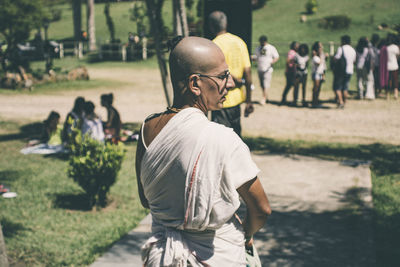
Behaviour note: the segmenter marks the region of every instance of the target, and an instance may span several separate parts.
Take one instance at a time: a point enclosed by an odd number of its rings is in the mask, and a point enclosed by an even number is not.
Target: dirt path
[[[360,101],[350,100],[344,110],[337,110],[334,104],[330,103],[324,104],[324,109],[297,108],[268,104],[264,106],[256,105],[256,111],[248,118],[243,118],[243,131],[246,135],[309,140],[354,143],[369,143],[380,142],[400,145],[400,117],[400,101],[378,99],[374,101]],[[54,94],[36,95],[1,95],[0,100],[0,118],[4,120],[35,121],[44,119],[51,110],[57,110],[63,118],[71,108],[75,97],[81,95],[95,103],[97,112],[104,118],[105,110],[100,107],[99,96],[103,93],[113,92],[115,97],[115,106],[119,109],[123,122],[141,122],[148,114],[165,109],[166,103],[161,86],[161,80],[158,70],[144,69],[140,70],[118,69],[89,69],[91,79],[105,79],[123,81],[128,85],[113,89],[103,87],[87,90],[58,92]],[[284,83],[283,76],[276,73],[273,79],[270,100],[279,101]],[[257,87],[253,94],[253,100],[261,99],[261,93],[258,87],[256,77],[253,78]],[[321,92],[321,99],[326,100],[330,99],[334,96],[330,90]],[[308,96],[311,96],[311,82],[308,87]],[[323,85],[327,87],[331,85]]]

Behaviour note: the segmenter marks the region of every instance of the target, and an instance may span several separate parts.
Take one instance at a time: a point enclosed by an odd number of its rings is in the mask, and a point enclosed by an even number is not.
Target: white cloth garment
[[[345,44],[347,45],[340,46],[337,51],[336,55],[333,57],[338,60],[341,58],[343,52],[344,50],[344,56],[346,60],[346,73],[349,74],[353,74],[354,72],[354,64],[356,60],[356,52],[353,47],[350,47],[352,46]]]
[[[397,62],[397,58],[400,54],[400,51],[399,46],[396,45],[396,44],[392,44],[388,46],[387,45],[388,61],[388,71],[393,71],[398,69],[399,67]]]
[[[271,64],[274,59],[279,58],[279,55],[275,47],[270,44],[266,44],[265,46],[261,46],[257,47],[256,52],[258,71],[265,72],[272,68]]]
[[[248,181],[256,177],[259,170],[251,158],[249,149],[237,135],[231,129],[219,124],[210,121],[198,108],[187,108],[174,115],[148,147],[143,144],[146,149],[142,159],[140,177],[144,193],[148,201],[153,220],[152,231],[152,237],[142,246],[142,256],[145,266],[187,266],[188,261],[194,266],[245,266],[244,236],[241,227],[233,217],[240,204],[239,197],[236,189]]]
[[[319,55],[314,55],[312,58],[312,73],[315,73],[321,75],[325,73],[326,69],[325,55],[326,54],[322,53]]]
[[[104,141],[105,136],[104,133],[101,120],[98,118],[92,119],[84,118],[82,126],[82,135],[84,135],[87,133],[92,139],[100,141]]]

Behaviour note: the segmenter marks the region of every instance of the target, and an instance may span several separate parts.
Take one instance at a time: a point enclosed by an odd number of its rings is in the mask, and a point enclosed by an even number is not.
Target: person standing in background
[[[313,44],[312,49],[312,72],[313,88],[312,107],[318,107],[319,103],[319,95],[321,90],[321,86],[325,79],[326,63],[326,59],[327,55],[325,54],[323,50],[323,46],[321,42],[318,41]]]
[[[286,79],[286,85],[282,96],[281,105],[286,103],[286,98],[288,93],[292,86],[294,86],[295,81],[296,77],[296,70],[295,57],[299,46],[299,42],[293,41],[290,45],[290,49],[287,55],[286,64],[286,69],[285,73]]]
[[[351,39],[349,35],[345,35],[341,37],[341,45],[338,49],[333,59],[335,63],[334,66],[334,77],[333,88],[335,92],[337,101],[337,107],[343,109],[345,104],[348,97],[349,84],[351,77],[354,72],[354,65],[356,58],[356,52],[351,45]]]
[[[262,105],[268,102],[268,90],[270,89],[273,69],[272,65],[279,60],[279,55],[276,49],[273,45],[269,44],[267,36],[263,35],[259,38],[260,46],[256,50],[256,58],[257,62],[258,74],[263,95],[263,98],[261,102]]]
[[[251,68],[251,63],[246,43],[239,37],[227,32],[227,16],[221,11],[215,11],[210,14],[208,19],[210,30],[215,36],[213,41],[222,51],[224,55],[230,71],[235,83],[235,88],[231,89],[226,96],[226,100],[223,105],[223,109],[214,111],[212,111],[212,120],[231,128],[241,137],[241,122],[240,124],[241,111],[240,104],[246,101],[246,105],[244,115],[246,117],[255,110],[251,101],[251,89],[252,85]],[[242,90],[243,78],[246,89],[245,95]]]
[[[393,92],[395,100],[396,99],[398,99],[398,72],[399,66],[397,61],[400,54],[400,50],[398,44],[398,37],[392,34],[389,34],[388,38],[387,55],[387,67],[389,74],[388,86],[388,90],[386,92],[386,96],[388,100],[390,96],[390,92]]]

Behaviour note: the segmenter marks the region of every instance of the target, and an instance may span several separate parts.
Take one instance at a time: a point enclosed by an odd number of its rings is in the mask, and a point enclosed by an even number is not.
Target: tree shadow
[[[0,135],[0,142],[3,142],[15,140],[19,140],[27,138],[32,139],[39,139],[43,131],[44,126],[42,122],[35,122],[33,123],[26,124],[20,127],[20,132],[16,133]]]
[[[78,194],[55,194],[55,199],[53,203],[54,207],[64,209],[82,211],[89,211],[93,209],[90,205],[90,200],[86,194],[84,193],[80,193]]]
[[[21,175],[19,171],[11,170],[3,170],[5,171],[0,171],[0,183],[4,184],[5,183],[9,183],[13,182],[18,179],[19,179]]]
[[[258,250],[263,265],[268,266],[376,266],[376,260],[374,242],[374,234],[372,221],[373,215],[371,208],[361,199],[368,189],[364,188],[353,188],[343,193],[335,193],[342,203],[346,203],[345,208],[334,211],[327,211],[321,212],[314,208],[312,203],[305,203],[301,210],[293,210],[290,206],[283,206],[279,203],[275,203],[272,214],[268,220],[267,225],[255,235],[256,244],[261,240],[265,245]]]
[[[0,221],[4,237],[9,238],[11,238],[16,235],[21,231],[26,229],[23,224],[19,223],[16,223],[6,218],[2,218]]]
[[[317,158],[328,159],[343,160],[345,164],[350,164],[344,160],[351,160],[357,165],[367,161],[371,161],[371,166],[378,175],[383,175],[396,173],[400,173],[400,164],[398,164],[398,160],[400,157],[400,146],[396,145],[376,143],[373,144],[351,145],[336,143],[322,143],[299,141],[283,140],[283,141],[270,138],[260,137],[243,137],[245,143],[249,146],[250,150],[257,151],[262,154],[276,153],[283,154],[296,154],[317,157]]]

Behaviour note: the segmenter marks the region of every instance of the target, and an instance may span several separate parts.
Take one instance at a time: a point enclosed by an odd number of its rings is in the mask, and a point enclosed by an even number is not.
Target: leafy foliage
[[[316,13],[318,4],[317,1],[318,0],[308,0],[305,6],[306,10],[306,11],[308,14],[312,14]]]
[[[17,44],[24,42],[29,38],[32,29],[40,27],[45,16],[45,13],[43,9],[43,0],[0,0],[0,33],[6,41],[7,45],[7,49],[5,55],[12,64],[11,68],[19,65],[19,59],[17,51]]]
[[[69,160],[69,166],[67,171],[68,175],[84,189],[89,199],[89,204],[92,208],[94,205],[104,207],[107,203],[107,195],[111,186],[115,183],[118,173],[121,168],[122,162],[125,155],[124,147],[122,143],[116,145],[109,143],[103,143],[92,139],[87,136],[82,137],[79,131],[75,130],[79,134],[76,134],[74,139],[75,141],[70,147],[72,154]]]
[[[110,3],[106,3],[104,7],[104,13],[106,17],[106,21],[108,29],[109,29],[110,37],[110,41],[113,42],[115,41],[115,29],[114,24],[112,18],[110,14]]]
[[[132,3],[132,7],[130,10],[131,13],[130,20],[136,22],[137,28],[137,33],[141,36],[143,35],[147,35],[146,30],[146,25],[148,24],[147,19],[147,12],[145,3],[138,1],[136,1]]]

